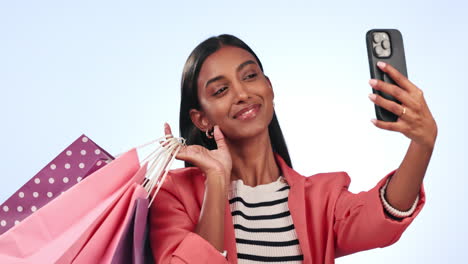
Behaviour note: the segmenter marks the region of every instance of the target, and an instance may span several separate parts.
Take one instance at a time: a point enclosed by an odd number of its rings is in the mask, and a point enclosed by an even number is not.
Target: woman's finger
[[[217,146],[218,149],[227,150],[228,150],[228,148],[224,138],[224,136],[218,125],[215,125],[214,128],[214,136]]]
[[[184,146],[181,150],[176,157],[176,159],[184,161],[190,163],[195,166],[200,168],[203,172],[209,170],[209,165],[210,159],[208,153],[207,155],[208,150],[205,148],[199,145],[190,145],[188,146]]]
[[[172,138],[172,132],[170,127],[168,123],[166,123],[168,122],[164,123],[164,129],[165,135],[170,135]]]
[[[408,107],[412,108],[416,107],[417,103],[415,101],[406,90],[401,89],[399,86],[393,85],[380,80],[374,79],[370,79],[369,84],[376,90],[378,90],[390,95],[394,97],[404,105],[408,106]]]
[[[416,90],[418,88],[410,81],[409,81],[407,77],[402,74],[395,68],[391,65],[390,64],[379,61],[377,65],[382,71],[386,73],[402,88],[408,91],[408,92],[412,92]]]
[[[379,128],[391,131],[399,132],[403,132],[405,124],[402,122],[387,122],[375,119],[373,119],[371,120],[374,125]]]
[[[180,150],[176,156],[176,159],[184,161],[191,162],[192,164],[193,159],[192,161],[193,157],[197,154],[193,151],[194,146],[183,146]]]
[[[377,105],[382,107],[387,110],[400,117],[405,118],[408,116],[408,112],[407,114],[408,109],[406,109],[401,105],[390,100],[386,99],[379,95],[375,94],[369,94],[369,99]],[[405,111],[404,115],[403,111]]]
[[[164,123],[164,133],[166,137],[166,140],[158,142],[164,147],[168,145],[168,142],[163,142],[166,141],[168,139],[173,137],[171,130],[171,129],[168,123],[166,123],[168,122]]]

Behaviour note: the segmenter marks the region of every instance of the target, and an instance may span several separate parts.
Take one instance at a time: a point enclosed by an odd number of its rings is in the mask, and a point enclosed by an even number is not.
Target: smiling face
[[[197,80],[198,92],[198,97],[201,108],[200,110],[190,109],[190,116],[193,123],[200,129],[204,131],[218,125],[227,139],[236,140],[255,136],[262,133],[268,133],[268,128],[273,116],[273,101],[274,95],[270,81],[263,73],[258,64],[254,56],[246,50],[237,47],[229,46],[225,46],[214,53],[207,57],[202,66]]]

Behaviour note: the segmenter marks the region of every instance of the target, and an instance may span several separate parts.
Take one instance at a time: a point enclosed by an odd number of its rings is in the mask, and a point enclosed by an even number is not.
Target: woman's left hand
[[[401,105],[392,101],[386,99],[376,94],[369,94],[371,101],[400,117],[396,122],[388,122],[372,119],[373,124],[382,129],[400,132],[413,141],[425,147],[433,149],[437,135],[437,125],[426,103],[422,90],[412,83],[403,75],[390,64],[379,62],[378,65],[381,70],[389,75],[394,80],[397,85],[393,85],[379,80],[372,79],[369,83],[375,89],[391,95],[402,103]]]

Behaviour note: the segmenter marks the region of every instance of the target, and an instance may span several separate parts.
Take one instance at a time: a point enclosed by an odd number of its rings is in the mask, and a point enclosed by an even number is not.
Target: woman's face
[[[226,46],[207,57],[201,68],[197,82],[198,88],[198,96],[201,107],[200,111],[195,109],[191,109],[190,113],[192,120],[197,127],[204,131],[211,128],[215,125],[219,126],[226,138],[233,140],[256,136],[261,133],[267,132],[268,126],[273,118],[273,101],[274,95],[270,81],[263,73],[258,64],[254,56],[244,49],[230,46]]]

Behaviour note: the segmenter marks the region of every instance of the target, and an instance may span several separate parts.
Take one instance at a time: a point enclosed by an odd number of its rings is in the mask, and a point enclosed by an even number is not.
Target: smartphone
[[[366,34],[366,41],[370,71],[371,78],[378,79],[391,84],[396,84],[389,76],[378,68],[377,62],[382,61],[391,65],[408,78],[402,35],[398,29],[371,29]],[[389,122],[397,122],[398,116],[387,110],[375,104],[376,119]],[[383,92],[372,89],[374,93],[399,104],[402,104],[392,96]]]

